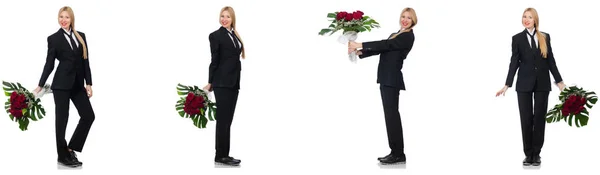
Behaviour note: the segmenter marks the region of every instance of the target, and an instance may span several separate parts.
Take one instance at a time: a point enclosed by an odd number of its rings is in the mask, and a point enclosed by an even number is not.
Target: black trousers
[[[236,107],[239,91],[237,88],[213,88],[215,94],[217,110],[216,111],[216,128],[215,145],[216,153],[215,158],[223,158],[229,156],[230,146],[230,130],[232,122]]]
[[[546,122],[545,117],[547,112],[549,91],[536,91],[534,92],[517,92],[521,123],[522,135],[524,152],[527,157],[536,157],[540,155],[544,140],[545,126]]]
[[[388,140],[389,146],[391,150],[391,154],[397,156],[404,156],[404,150],[403,133],[401,119],[399,112],[399,95],[400,89],[398,88],[382,85],[380,85],[380,88],[383,106],[385,118]]]
[[[56,118],[55,122],[57,151],[59,158],[63,158],[70,155],[68,151],[69,148],[75,151],[81,152],[83,148],[92,124],[95,119],[95,115],[85,89],[82,85],[69,90],[53,90],[55,105],[55,112]],[[69,109],[70,105],[69,100],[71,100],[79,113],[80,119],[68,145],[65,139],[65,134],[69,116]]]

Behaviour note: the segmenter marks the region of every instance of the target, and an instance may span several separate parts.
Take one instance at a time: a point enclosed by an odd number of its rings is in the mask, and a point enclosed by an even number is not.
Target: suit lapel
[[[62,47],[63,47],[65,51],[73,53],[74,51],[71,47],[68,40],[67,39],[64,34],[64,31],[61,27],[57,32],[57,39],[62,43],[61,46]]]
[[[531,55],[531,58],[532,60],[535,59],[537,53],[538,54],[540,53],[538,52],[532,48],[530,43],[529,41],[529,37],[530,37],[528,32],[526,28],[522,33],[522,42],[526,51],[528,55]],[[536,45],[539,49],[539,44],[537,44]],[[535,42],[535,39],[534,41],[531,42]]]
[[[220,28],[220,29],[223,36],[223,39],[226,40],[227,44],[226,44],[229,49],[232,49],[236,51],[241,51],[241,48],[243,48],[243,46],[242,44],[240,48],[236,48],[233,41],[232,37],[227,29],[223,27]],[[238,44],[240,43],[236,43],[236,45]]]
[[[229,35],[229,31],[226,28],[222,27],[220,28],[223,38],[227,44],[226,45],[227,47],[231,49],[235,49],[233,42]]]

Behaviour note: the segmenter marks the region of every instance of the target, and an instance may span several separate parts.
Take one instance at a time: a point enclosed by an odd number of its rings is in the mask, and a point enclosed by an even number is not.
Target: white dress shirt
[[[228,29],[229,33],[228,33],[233,43],[234,42],[236,41],[234,40],[232,35],[231,35],[233,32],[233,28],[229,29],[231,30]],[[239,41],[239,37],[238,40],[238,45],[237,46],[241,48],[240,45],[241,47],[241,42]]]
[[[537,47],[539,48],[538,38],[536,34],[531,32],[535,31],[535,28],[532,28],[534,29],[530,31],[528,28],[527,31],[529,34],[528,34],[527,38],[529,42],[530,48],[531,46],[531,37],[529,35],[533,35],[534,37],[535,42]]]
[[[65,34],[64,32],[63,34],[71,47],[73,50],[73,48],[70,38],[69,40],[69,36],[66,34],[67,33],[70,33],[72,37],[75,42],[76,46],[79,47],[79,45],[78,41],[76,37],[69,28],[69,31],[68,31],[64,29],[62,29],[66,32]]]

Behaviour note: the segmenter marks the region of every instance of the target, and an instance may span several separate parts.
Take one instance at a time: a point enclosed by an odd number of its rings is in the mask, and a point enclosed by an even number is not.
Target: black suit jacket
[[[395,87],[405,91],[405,85],[402,72],[403,62],[412,48],[415,38],[412,29],[411,31],[402,33],[393,39],[388,39],[379,41],[367,42],[363,42],[362,45],[363,49],[361,50],[362,54],[358,58],[363,58],[380,54],[379,66],[378,64],[377,83],[382,85]]]
[[[86,85],[92,85],[91,71],[89,65],[89,60],[83,58],[83,48],[80,42],[76,50],[71,49],[69,42],[64,35],[64,30],[61,28],[55,33],[51,35],[47,38],[48,48],[46,62],[38,85],[43,86],[54,68],[55,60],[59,60],[59,64],[55,73],[51,88],[52,89],[70,90],[75,85],[83,85],[85,80]],[[82,37],[87,47],[87,42],[85,34],[78,31],[78,32]],[[76,47],[77,46],[74,42],[72,46]]]
[[[522,92],[545,91],[551,91],[551,88],[549,72],[551,72],[554,77],[555,83],[563,82],[557,67],[553,54],[550,39],[550,35],[542,32],[546,37],[546,44],[548,49],[547,58],[543,58],[539,49],[533,50],[528,40],[527,28],[524,31],[517,34],[512,37],[512,54],[508,74],[505,85],[511,87],[513,83],[516,71],[518,70],[518,75],[516,87],[516,91]]]
[[[209,66],[209,79],[208,83],[211,83],[212,87],[216,88],[220,87],[235,88],[240,89],[240,80],[241,66],[240,55],[242,51],[243,45],[239,48],[234,47],[234,43],[229,35],[229,31],[225,27],[220,27],[219,29],[211,33],[209,36],[211,55],[211,62]]]

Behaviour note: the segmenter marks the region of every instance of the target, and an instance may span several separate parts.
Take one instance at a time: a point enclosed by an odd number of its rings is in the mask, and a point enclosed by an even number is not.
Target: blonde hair
[[[400,34],[404,32],[408,32],[412,30],[412,29],[417,23],[418,22],[416,13],[414,9],[409,7],[407,7],[403,9],[401,13],[401,17],[405,12],[409,12],[410,13],[410,17],[412,21],[412,24],[407,29],[403,29],[403,30],[393,35],[390,39],[392,39],[399,35]]]
[[[236,24],[236,20],[235,13],[233,8],[229,6],[226,6],[221,9],[219,16],[225,11],[227,11],[230,15],[232,19],[231,26],[233,29],[234,33],[242,44],[242,58],[245,59],[245,46],[238,32],[237,33]]]
[[[546,43],[546,38],[545,34],[541,33],[539,29],[539,17],[537,11],[533,8],[528,8],[523,12],[523,16],[525,12],[530,12],[534,20],[534,26],[536,30],[536,35],[538,38],[539,48],[541,52],[543,58],[547,58],[547,54],[548,50]]]
[[[83,45],[83,58],[86,59],[88,58],[87,49],[86,43],[85,43],[83,39],[80,35],[75,29],[75,18],[74,13],[71,7],[67,6],[63,6],[59,11],[59,15],[58,13],[59,19],[61,13],[66,11],[69,15],[71,20],[70,26],[71,30],[75,35],[79,42],[82,47]]]

